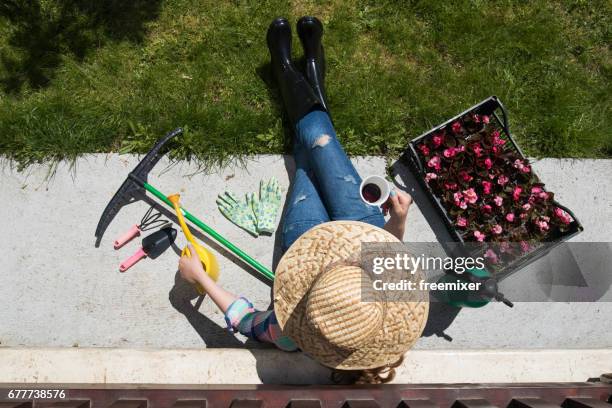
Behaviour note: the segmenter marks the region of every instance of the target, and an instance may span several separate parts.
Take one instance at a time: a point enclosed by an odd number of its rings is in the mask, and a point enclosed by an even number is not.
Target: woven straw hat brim
[[[347,260],[360,252],[362,242],[400,242],[397,238],[385,230],[365,223],[354,221],[333,221],[316,226],[297,239],[284,255],[277,266],[274,288],[274,308],[276,316],[283,333],[293,339],[300,348],[322,364],[332,368],[348,370],[375,368],[393,363],[409,350],[421,335],[427,320],[429,305],[426,299],[413,302],[387,302],[385,315],[381,328],[364,347],[359,348],[348,355],[336,349],[305,323],[307,294],[313,283],[326,266]],[[420,272],[414,278],[421,279]]]

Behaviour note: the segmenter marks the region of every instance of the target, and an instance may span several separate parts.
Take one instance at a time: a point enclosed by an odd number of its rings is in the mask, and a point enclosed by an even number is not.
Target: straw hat
[[[277,266],[274,288],[274,310],[283,333],[293,339],[300,348],[322,364],[328,367],[349,370],[374,368],[393,363],[412,347],[423,331],[427,318],[429,307],[426,297],[419,295],[414,302],[386,301],[385,293],[372,288],[369,274],[360,267],[359,257],[362,242],[400,242],[397,238],[383,229],[358,221],[335,221],[318,225],[305,233],[287,250]],[[416,281],[423,279],[420,271],[411,277]]]

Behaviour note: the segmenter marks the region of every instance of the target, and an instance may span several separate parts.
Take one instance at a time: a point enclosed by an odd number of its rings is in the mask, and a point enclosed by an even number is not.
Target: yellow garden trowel
[[[187,239],[195,249],[199,258],[203,265],[205,272],[215,281],[217,281],[219,276],[219,267],[215,256],[208,250],[196,242],[186,223],[179,203],[180,199],[180,194],[174,194],[166,197],[172,204],[177,216],[180,225],[184,234]],[[192,256],[187,246],[182,250],[182,255]],[[204,289],[198,284],[196,284],[196,288],[201,295],[205,294]]]

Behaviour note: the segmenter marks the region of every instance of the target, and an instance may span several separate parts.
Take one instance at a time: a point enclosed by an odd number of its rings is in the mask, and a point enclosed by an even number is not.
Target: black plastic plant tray
[[[517,153],[523,159],[527,159],[513,138],[509,128],[507,112],[500,100],[496,96],[492,96],[479,103],[439,125],[411,141],[403,154],[402,159],[410,168],[441,219],[451,237],[458,243],[462,244],[466,243],[458,229],[454,226],[452,220],[441,202],[425,180],[426,169],[419,156],[416,149],[421,142],[430,138],[436,133],[447,127],[452,123],[470,114],[487,115],[491,118],[492,123],[496,123],[501,133],[501,137],[507,141],[506,145]],[[495,271],[495,279],[500,280],[505,278],[545,255],[561,243],[568,240],[583,231],[583,227],[571,210],[553,200],[553,204],[568,213],[574,220],[566,232],[556,236],[550,237],[545,241],[547,245],[538,246],[529,252],[502,267]],[[456,247],[464,247],[455,244],[451,246],[445,246],[450,256],[457,256],[476,255],[468,250],[458,251]]]

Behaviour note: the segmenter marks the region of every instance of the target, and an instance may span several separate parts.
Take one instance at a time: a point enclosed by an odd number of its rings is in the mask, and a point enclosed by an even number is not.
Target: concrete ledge
[[[329,384],[329,371],[301,353],[287,353],[272,349],[267,350],[211,349],[186,349],[182,350],[91,348],[1,348],[0,353],[0,383],[42,383],[155,384]],[[395,383],[460,383],[543,382],[581,382],[609,371],[612,358],[612,349],[598,349],[578,350],[567,349],[563,350],[515,350],[493,351],[427,350],[414,350],[409,352],[395,379]]]
[[[80,157],[73,167],[61,162],[52,180],[46,180],[47,166],[33,166],[22,174],[9,166],[0,169],[0,197],[8,204],[2,207],[2,228],[11,234],[0,234],[0,251],[3,255],[0,277],[0,347],[70,347],[151,348],[155,349],[242,348],[245,338],[228,335],[222,315],[208,298],[192,307],[194,290],[177,277],[177,255],[170,250],[155,260],[144,260],[122,275],[117,266],[139,246],[140,240],[135,240],[118,252],[112,248],[112,240],[141,218],[148,205],[136,202],[122,209],[105,235],[100,248],[94,248],[94,230],[104,207],[129,172],[138,162],[138,156],[98,155]],[[429,330],[415,348],[439,350],[609,348],[612,343],[612,333],[603,322],[612,314],[612,289],[602,287],[602,299],[596,303],[522,302],[513,309],[495,303],[480,309],[462,310],[460,314],[431,313],[433,329],[444,330],[445,338]],[[278,252],[278,236],[252,238],[220,215],[215,203],[216,195],[226,189],[239,193],[253,191],[260,178],[275,175],[286,193],[294,171],[292,158],[280,156],[257,156],[245,162],[245,167],[228,167],[214,174],[201,174],[193,164],[182,162],[170,168],[167,160],[160,161],[149,180],[164,193],[181,192],[187,208],[266,266],[271,267]],[[611,242],[612,184],[592,177],[612,173],[612,160],[545,159],[534,163],[534,168],[562,203],[575,210],[586,230],[576,238],[585,242]],[[267,308],[270,302],[270,288],[253,277],[216,244],[203,236],[203,242],[216,253],[222,270],[220,281],[229,291],[249,297],[258,308]],[[415,242],[434,242],[436,236],[418,207],[414,205],[408,220],[406,239]],[[386,163],[383,157],[354,158],[355,166],[361,175],[385,173]],[[503,282],[503,293],[521,290],[537,280],[537,275],[523,272]],[[586,282],[593,285],[598,276],[586,277]],[[185,239],[179,233],[178,246],[184,245]],[[246,347],[261,347],[251,341]]]

